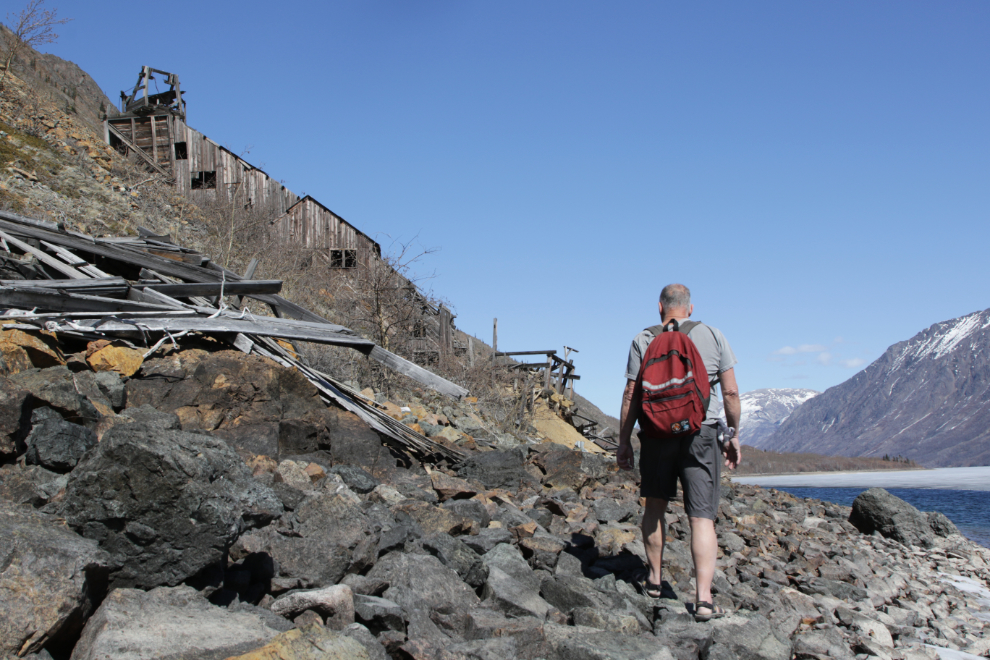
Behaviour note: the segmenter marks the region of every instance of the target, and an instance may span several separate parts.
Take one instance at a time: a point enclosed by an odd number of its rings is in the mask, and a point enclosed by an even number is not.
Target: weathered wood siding
[[[109,123],[171,173],[180,192],[197,204],[208,204],[216,199],[229,200],[231,195],[237,195],[243,205],[270,212],[273,218],[282,215],[300,199],[297,195],[267,174],[187,125],[180,118],[169,115],[151,115],[153,116],[110,118]],[[210,186],[193,188],[193,178],[204,173],[210,173]]]
[[[282,240],[304,247],[322,251],[337,250],[357,250],[358,264],[366,264],[368,259],[380,257],[381,252],[378,244],[353,226],[311,197],[307,196],[289,208],[285,214],[276,221],[275,228]]]

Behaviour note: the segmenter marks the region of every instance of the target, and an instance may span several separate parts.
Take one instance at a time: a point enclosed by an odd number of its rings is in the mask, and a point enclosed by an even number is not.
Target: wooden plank
[[[525,351],[503,352],[495,352],[494,355],[497,356],[506,356],[529,355],[555,355],[557,351],[553,350],[537,350],[535,351]]]
[[[79,294],[63,294],[42,288],[19,287],[0,289],[0,305],[28,309],[39,308],[59,312],[105,312],[128,311],[147,311],[169,309],[159,305],[152,305],[139,302]]]
[[[376,345],[369,353],[370,357],[394,370],[410,377],[438,392],[457,398],[467,395],[469,391],[415,364]]]
[[[224,295],[271,294],[277,293],[281,290],[283,282],[279,280],[244,280],[239,281],[195,283],[156,284],[144,284],[134,285],[139,288],[152,289],[177,298],[193,296],[219,296],[222,290]]]
[[[145,151],[129,140],[111,124],[108,124],[108,130],[118,138],[124,145],[130,149],[149,165],[161,174],[171,181],[169,174],[154,160]],[[132,118],[132,132],[133,130],[133,120]]]
[[[140,320],[140,327],[147,331],[166,331],[171,333],[187,331],[210,333],[237,333],[307,341],[324,344],[364,348],[374,346],[373,342],[354,335],[326,331],[318,332],[282,327],[275,324],[264,323],[262,319],[240,319],[225,317],[212,318],[204,317],[183,316],[157,318],[145,317]],[[91,326],[94,330],[105,333],[130,332],[136,330],[136,325],[106,318],[77,322],[81,326]],[[127,303],[135,306],[141,303]],[[145,309],[151,305],[142,305]]]
[[[27,253],[33,254],[40,261],[46,265],[73,279],[92,279],[87,275],[81,273],[74,268],[52,257],[43,251],[39,250],[20,240],[1,231],[0,236],[9,243]]]
[[[0,280],[0,285],[7,287],[21,287],[55,289],[63,289],[74,292],[101,290],[118,293],[122,295],[126,293],[128,286],[127,280],[119,277],[109,277],[100,279],[72,279],[42,280]]]

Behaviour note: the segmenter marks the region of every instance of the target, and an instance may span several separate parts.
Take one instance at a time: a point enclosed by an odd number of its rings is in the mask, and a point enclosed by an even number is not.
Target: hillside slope
[[[910,339],[891,346],[880,358],[849,380],[813,398],[796,410],[762,446],[766,449],[791,452],[809,452],[853,456],[903,456],[928,466],[965,466],[990,464],[990,309],[933,325]]]

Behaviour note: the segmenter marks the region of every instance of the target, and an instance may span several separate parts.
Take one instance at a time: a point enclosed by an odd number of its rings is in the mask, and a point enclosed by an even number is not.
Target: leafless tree
[[[29,48],[35,48],[42,45],[56,42],[60,36],[54,32],[56,26],[64,24],[73,19],[58,18],[56,9],[44,9],[44,0],[29,0],[27,6],[17,14],[7,14],[7,18],[9,33],[4,35],[6,44],[3,54],[3,71],[0,75],[0,89],[3,89],[6,77],[16,57]]]

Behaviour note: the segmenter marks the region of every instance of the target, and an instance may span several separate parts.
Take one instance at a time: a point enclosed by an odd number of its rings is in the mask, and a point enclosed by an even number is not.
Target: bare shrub
[[[9,32],[4,32],[5,47],[3,53],[3,71],[0,75],[0,91],[4,88],[7,75],[13,63],[18,56],[29,49],[56,42],[59,36],[54,30],[56,26],[64,24],[73,19],[58,19],[56,10],[48,10],[44,8],[44,0],[30,0],[25,8],[16,15],[6,14]]]

